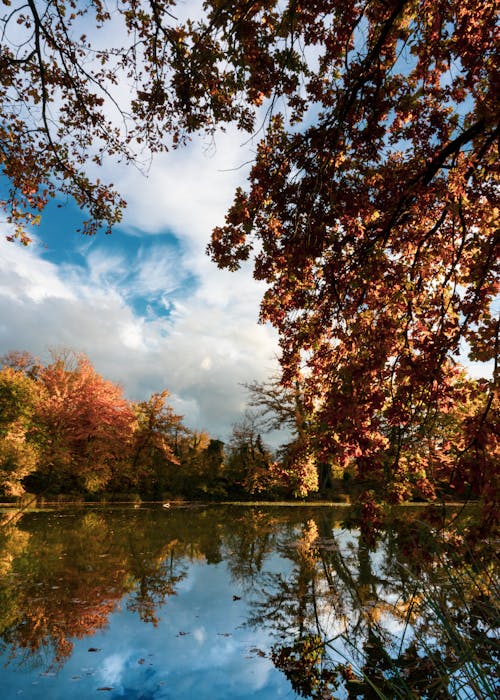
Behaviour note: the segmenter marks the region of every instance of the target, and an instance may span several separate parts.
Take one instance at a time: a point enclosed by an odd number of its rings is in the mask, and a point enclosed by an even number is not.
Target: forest
[[[404,444],[396,443],[393,425],[386,425],[387,461],[385,469],[367,479],[360,454],[344,462],[315,458],[304,449],[315,417],[306,415],[298,383],[291,392],[275,381],[248,384],[250,409],[236,423],[227,444],[203,431],[190,430],[169,404],[167,389],[141,402],[127,401],[120,386],[99,375],[86,355],[69,351],[53,353],[52,361],[45,365],[26,352],[11,352],[0,361],[0,490],[5,501],[27,493],[50,498],[136,500],[195,499],[313,499],[354,500],[366,504],[382,499],[388,502],[481,499],[486,513],[494,507],[494,466],[491,462],[494,430],[487,419],[482,422],[482,442],[475,441],[473,453],[467,448],[468,433],[487,397],[487,382],[468,379],[464,372],[457,375],[462,401],[450,410],[429,416],[425,436],[417,433]],[[286,427],[289,440],[273,452],[265,443],[266,432]],[[398,449],[401,467],[397,473],[390,469],[394,450]]]

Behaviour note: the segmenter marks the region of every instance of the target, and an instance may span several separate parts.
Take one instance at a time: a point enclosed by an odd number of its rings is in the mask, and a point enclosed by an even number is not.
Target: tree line
[[[45,365],[26,352],[11,352],[0,361],[0,494],[7,498],[20,496],[27,492],[50,497],[60,495],[92,498],[104,495],[129,499],[136,496],[154,500],[172,497],[211,498],[233,497],[242,498],[263,494],[269,497],[306,495],[308,490],[286,475],[269,448],[265,446],[254,420],[246,419],[237,424],[227,445],[203,431],[189,429],[169,403],[167,390],[152,394],[147,400],[136,402],[125,399],[121,387],[98,374],[87,356],[73,351],[54,353],[51,361]]]
[[[20,495],[26,490],[34,493],[90,495],[100,493],[132,494],[160,498],[167,492],[196,493],[196,489],[203,489],[208,475],[215,477],[222,462],[221,443],[210,439],[207,433],[189,430],[168,403],[168,391],[154,393],[147,401],[135,402],[125,399],[121,387],[99,375],[85,355],[69,352],[56,354],[50,363],[43,365],[28,354],[14,352],[5,357],[0,372],[0,487],[5,495]]]
[[[0,362],[0,493],[4,498],[21,496],[24,492],[50,496],[140,498],[155,500],[176,497],[203,499],[293,498],[350,496],[366,504],[376,495],[394,503],[410,500],[465,497],[481,498],[491,508],[496,490],[494,425],[482,417],[489,384],[457,372],[455,390],[461,392],[462,401],[440,412],[428,411],[420,427],[403,440],[398,426],[386,420],[384,430],[386,445],[385,462],[379,471],[366,474],[363,453],[354,453],[346,460],[311,449],[320,415],[307,410],[303,397],[304,388],[297,383],[292,391],[282,386],[277,378],[261,383],[248,384],[249,408],[233,428],[227,444],[203,431],[190,430],[168,402],[168,390],[152,394],[146,401],[127,401],[120,386],[100,376],[84,354],[67,351],[54,353],[50,363],[43,364],[26,352],[10,352]],[[266,432],[285,429],[287,440],[274,452],[265,443]],[[398,451],[398,470],[393,469],[394,453]]]

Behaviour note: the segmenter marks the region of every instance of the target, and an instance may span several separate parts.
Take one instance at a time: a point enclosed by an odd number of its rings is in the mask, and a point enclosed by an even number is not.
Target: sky
[[[156,157],[147,177],[135,168],[106,163],[100,176],[103,181],[112,181],[128,203],[123,220],[110,236],[100,235],[89,237],[76,232],[82,216],[70,201],[48,207],[28,249],[0,238],[0,356],[12,350],[27,350],[44,361],[50,360],[50,351],[67,348],[86,353],[99,373],[123,386],[126,397],[137,401],[166,388],[171,392],[171,403],[189,428],[209,431],[212,437],[228,438],[232,424],[240,419],[248,396],[242,383],[264,380],[277,371],[277,335],[272,327],[258,324],[259,304],[264,287],[253,279],[250,265],[235,273],[219,270],[205,252],[212,228],[222,223],[237,186],[245,183],[249,166],[242,166],[254,144],[246,143],[248,136],[229,130],[216,136],[215,146],[198,136],[186,147]]]

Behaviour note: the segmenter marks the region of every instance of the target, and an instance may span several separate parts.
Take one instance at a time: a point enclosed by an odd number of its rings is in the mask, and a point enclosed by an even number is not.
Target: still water
[[[203,700],[296,698],[486,698],[496,696],[495,672],[498,661],[497,614],[495,603],[496,562],[486,544],[471,557],[449,513],[408,509],[376,538],[362,536],[344,507],[249,507],[243,506],[145,507],[79,508],[27,512],[14,518],[6,513],[0,532],[0,698],[44,700],[104,698]]]

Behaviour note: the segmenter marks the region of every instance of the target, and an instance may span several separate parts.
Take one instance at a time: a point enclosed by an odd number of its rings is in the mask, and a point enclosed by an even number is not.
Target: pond
[[[473,550],[457,528],[456,512],[407,507],[394,516],[390,528],[374,537],[361,534],[348,508],[321,506],[282,507],[236,506],[196,506],[86,507],[26,512],[16,517],[6,513],[0,533],[0,686],[2,699],[25,698],[36,700],[106,698],[200,700],[269,700],[277,698],[494,698],[497,691],[495,672],[498,667],[498,570],[493,543],[484,542]]]

